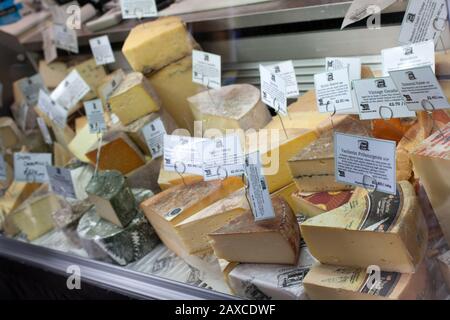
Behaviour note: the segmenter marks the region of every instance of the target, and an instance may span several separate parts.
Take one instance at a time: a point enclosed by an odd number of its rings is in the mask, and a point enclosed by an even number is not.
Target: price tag
[[[21,182],[29,182],[44,183],[48,181],[47,166],[52,166],[52,155],[49,153],[14,153],[14,172],[15,180]]]
[[[63,128],[66,126],[67,117],[68,115],[68,111],[56,102],[44,91],[40,90],[39,94],[38,103],[39,108],[53,121],[60,127]]]
[[[103,65],[115,62],[115,58],[112,49],[109,39],[107,35],[95,38],[89,40],[90,46],[94,56],[97,65]]]
[[[447,17],[447,10],[445,0],[410,0],[406,11],[403,20],[399,38],[399,42],[403,44],[415,43],[430,40],[436,42],[445,26],[445,22]]]
[[[295,98],[299,96],[298,84],[297,82],[295,70],[293,64],[291,60],[288,61],[280,62],[280,63],[268,66],[267,67],[270,71],[276,75],[281,77],[285,81],[286,87],[286,98]]]
[[[387,77],[382,78],[357,80],[353,82],[359,109],[359,115],[361,120],[384,119],[407,117],[412,117],[416,116],[415,112],[409,110],[406,106],[402,97],[393,82],[391,78]]]
[[[54,43],[57,48],[78,54],[79,52],[77,34],[75,30],[69,28],[65,25],[53,24],[53,33]]]
[[[193,137],[170,135],[165,134],[163,143],[164,151],[164,169],[168,171],[175,171],[181,174],[187,173],[199,175],[203,175],[203,145],[207,139],[197,137]]]
[[[49,180],[49,183],[53,192],[65,198],[77,199],[77,198],[72,178],[71,171],[68,169],[55,167],[51,166],[47,166],[47,172]]]
[[[104,113],[101,100],[100,99],[97,99],[84,102],[84,106],[89,126],[89,131],[93,134],[107,131],[106,123],[104,117]]]
[[[449,102],[442,89],[432,69],[429,66],[397,71],[391,71],[390,75],[393,81],[403,98],[409,110],[416,111],[422,111],[427,110],[431,111],[435,109],[445,109],[450,108]]]
[[[435,70],[435,55],[434,42],[430,40],[431,41],[427,41],[409,45],[381,50],[383,70],[383,75],[388,77],[390,71],[402,70],[407,69],[424,66],[431,66],[434,72]]]
[[[76,70],[72,70],[66,77],[55,89],[51,94],[51,99],[68,111],[76,105],[90,90],[89,84],[87,84]]]
[[[351,58],[331,57],[327,57],[325,61],[326,65],[326,72],[342,69],[348,69],[349,79],[350,82],[354,80],[361,79],[361,58]]]
[[[272,108],[278,113],[284,115],[288,114],[287,108],[286,89],[287,91],[286,84],[283,78],[273,73],[267,68],[259,64],[260,79],[261,87],[261,98],[263,102]]]
[[[152,158],[157,158],[163,155],[163,151],[164,135],[167,134],[163,123],[159,117],[149,123],[143,127],[142,131],[148,147],[151,153]]]
[[[43,45],[43,49],[45,62],[48,64],[55,60],[57,57],[57,49],[55,44],[55,40],[53,32],[53,26],[51,26],[46,28],[42,31]]]
[[[245,163],[244,168],[248,185],[248,190],[252,212],[256,221],[271,219],[275,217],[275,213],[272,204],[265,177],[262,173],[261,161],[259,151],[245,155]]]
[[[103,87],[102,88],[99,93],[99,97],[104,97],[105,101],[108,101],[113,92],[115,91],[124,79],[124,73],[116,72],[113,73],[109,75],[113,77],[107,83],[107,85]],[[105,108],[108,106],[104,106]]]
[[[215,89],[221,87],[221,56],[214,54],[196,50],[192,51],[193,66],[192,73],[193,71],[192,80],[195,83],[201,84],[209,88]]]
[[[358,136],[335,132],[334,137],[335,169],[335,173],[336,181],[346,184],[350,184],[368,189],[376,189],[378,191],[391,194],[396,194],[396,145],[395,141],[375,139],[363,136]]]
[[[158,15],[157,7],[155,1],[156,0],[121,0],[120,2],[122,14],[122,19],[140,19],[150,17],[154,17]]]
[[[39,90],[45,88],[42,78],[39,74],[35,74],[34,76],[20,80],[18,84],[20,90],[22,94],[25,98],[27,105],[32,106],[36,105],[37,101],[38,103]]]
[[[51,136],[43,118],[39,117],[36,118],[38,119],[36,119],[42,135],[44,139],[45,143],[51,145],[53,142]]]
[[[319,112],[331,112],[353,108],[352,100],[352,96],[350,88],[349,75],[347,68],[318,74],[314,76],[317,103]]]
[[[244,172],[244,155],[242,151],[239,135],[234,134],[212,139],[204,144],[203,151],[203,175],[205,181],[213,180],[221,178],[225,178],[231,176],[241,176]]]
[[[351,5],[346,14],[342,24],[341,29],[345,28],[347,26],[363,19],[371,15],[379,13],[388,7],[396,2],[396,0],[353,0]]]
[[[5,164],[4,158],[2,154],[0,154],[0,181],[6,181],[7,179],[6,165]]]

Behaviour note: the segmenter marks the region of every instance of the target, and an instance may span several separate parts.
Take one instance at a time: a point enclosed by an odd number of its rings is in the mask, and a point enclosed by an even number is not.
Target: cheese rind
[[[275,192],[270,195],[272,198],[275,197],[280,197],[287,202],[289,206],[296,215],[298,212],[296,205],[293,200],[291,196],[294,192],[298,191],[297,187],[295,183],[290,183],[290,184],[282,188]]]
[[[310,193],[304,193],[297,191],[291,195],[292,200],[295,204],[296,208],[298,208],[298,213],[311,217],[321,214],[325,212],[333,210],[347,203],[351,199],[353,191],[347,191],[327,192],[329,191]]]

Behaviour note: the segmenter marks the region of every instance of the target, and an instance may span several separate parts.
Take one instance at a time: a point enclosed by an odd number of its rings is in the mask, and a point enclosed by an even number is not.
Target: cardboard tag
[[[270,71],[276,75],[281,77],[284,81],[286,86],[286,98],[295,98],[299,96],[299,92],[297,80],[295,71],[292,60],[289,60],[272,65],[266,66]]]
[[[335,170],[336,181],[341,183],[354,185],[372,190],[376,189],[378,191],[396,195],[396,145],[395,141],[375,139],[369,137],[352,135],[336,132],[335,131],[334,136]]]
[[[77,199],[75,189],[72,178],[71,171],[68,169],[55,167],[51,166],[47,166],[47,172],[49,179],[49,183],[52,191],[57,194],[65,198]]]
[[[55,89],[51,94],[50,98],[68,111],[76,105],[90,90],[89,86],[80,75],[76,70],[72,70],[66,77]]]
[[[391,71],[390,75],[393,81],[403,98],[409,110],[414,111],[422,111],[426,110],[431,111],[435,109],[445,109],[450,108],[450,105],[432,69],[429,66],[397,71]]]
[[[21,182],[30,182],[43,183],[48,182],[47,167],[52,165],[52,157],[51,153],[14,153],[14,172],[15,180]]]
[[[163,156],[164,146],[163,148],[164,140],[164,135],[167,134],[163,123],[159,117],[149,123],[145,126],[144,126],[142,130],[148,147],[150,151],[152,158],[157,158]]]
[[[193,64],[192,71],[192,81],[199,84],[203,85],[209,88],[215,89],[221,87],[221,56],[214,54],[197,50],[193,50],[192,53]]]
[[[359,116],[361,120],[384,119],[407,117],[413,117],[417,114],[407,108],[402,97],[390,77],[381,78],[357,80],[353,82],[359,109]]]
[[[7,179],[6,165],[5,164],[4,158],[2,154],[0,154],[0,181],[6,181]]]
[[[85,101],[84,106],[86,114],[88,121],[89,129],[90,133],[94,134],[108,131],[104,117],[104,113],[101,100],[96,98],[95,100]]]
[[[341,110],[350,109],[353,107],[351,89],[350,90],[349,74],[347,68],[343,69],[340,69],[333,71],[317,74],[314,77],[316,96],[318,108],[320,113],[328,112],[332,112]]]
[[[120,4],[122,13],[122,19],[140,19],[150,17],[154,17],[158,16],[157,6],[156,5],[155,0],[120,0]]]
[[[348,69],[349,81],[357,80],[361,79],[361,58],[354,58],[332,57],[327,57],[325,60],[325,67],[327,72],[342,69]]]
[[[57,48],[78,54],[79,52],[77,35],[76,30],[69,28],[65,25],[53,24],[53,35],[54,43]]]
[[[28,106],[34,106],[38,102],[39,90],[42,89],[46,89],[41,76],[39,75],[41,74],[36,74],[28,78],[25,78],[19,81],[18,85],[21,92],[25,99]]]
[[[45,62],[48,64],[55,60],[57,57],[57,49],[55,43],[54,33],[53,30],[53,26],[51,26],[46,28],[42,31],[43,45],[43,49]]]
[[[115,58],[112,49],[109,39],[107,35],[99,37],[88,40],[95,59],[97,65],[103,65],[115,62]]]
[[[283,78],[273,73],[267,68],[261,65],[259,66],[261,89],[261,98],[263,102],[272,108],[278,113],[284,115],[288,115],[287,106],[286,89],[286,84]]]
[[[51,136],[43,118],[39,117],[36,118],[37,122],[42,135],[44,139],[45,143],[51,145],[53,142]]]
[[[254,215],[255,221],[258,221],[275,218],[275,214],[270,197],[266,180],[262,172],[261,161],[259,151],[245,155],[245,163],[244,168],[248,185],[248,195],[253,215]]]
[[[189,174],[203,175],[203,145],[207,139],[195,137],[169,135],[165,134],[163,142],[164,152],[164,169],[168,171],[174,171],[180,174]]]
[[[66,126],[67,117],[68,115],[68,111],[56,102],[44,91],[40,90],[39,94],[38,103],[39,108],[53,121],[60,127],[63,128]]]

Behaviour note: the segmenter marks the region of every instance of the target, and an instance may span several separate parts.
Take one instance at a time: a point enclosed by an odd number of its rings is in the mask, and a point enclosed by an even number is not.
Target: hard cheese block
[[[265,104],[260,100],[260,91],[254,86],[247,84],[238,84],[221,87],[220,89],[212,89],[187,98],[195,120],[202,121],[203,132],[209,129],[218,129],[225,133],[227,129],[242,129],[244,130],[253,129],[257,130],[262,128],[271,121],[271,116],[269,111]]]
[[[336,209],[311,218],[301,224],[302,235],[314,257],[323,263],[343,266],[360,267],[365,268],[371,265],[376,265],[385,271],[392,271],[404,273],[413,273],[423,259],[427,245],[428,230],[412,186],[408,181],[400,181],[397,186],[397,192],[396,196],[378,192],[374,192],[362,197],[357,198],[347,204]]]
[[[271,197],[280,197],[284,199],[296,215],[298,212],[295,204],[291,196],[292,194],[298,190],[296,185],[293,182],[288,185],[271,194]]]
[[[193,42],[184,24],[180,18],[176,17],[164,17],[148,23],[138,25],[131,30],[122,48],[123,53],[133,70],[141,72],[145,74],[158,70],[171,63],[191,54],[193,47]]]
[[[53,146],[53,154],[54,160],[53,162],[55,167],[62,167],[66,165],[73,157],[73,155],[64,147],[59,143],[54,141]]]
[[[152,159],[142,166],[130,172],[126,176],[128,185],[132,188],[136,188],[150,190],[154,193],[157,193],[161,191],[157,181],[162,162],[162,158],[158,158],[156,159]]]
[[[241,180],[237,178],[229,178],[223,181],[217,180],[207,182],[203,181],[179,185],[164,191],[147,200],[140,205],[146,216],[166,246],[180,256],[187,251],[186,247],[179,234],[176,227],[177,225],[213,203],[225,197],[243,186]]]
[[[325,212],[333,210],[347,203],[350,199],[352,197],[353,191],[343,191],[327,192],[329,191],[310,193],[304,193],[297,191],[291,195],[292,200],[295,204],[296,208],[298,208],[298,213],[311,217],[318,215]]]
[[[450,242],[450,186],[450,123],[439,131],[438,131],[425,140],[412,152],[411,156],[415,172],[419,177],[425,189],[438,220],[447,242]]]
[[[75,69],[80,75],[90,88],[91,90],[83,97],[83,101],[86,101],[94,99],[97,96],[96,91],[97,86],[99,83],[106,75],[105,68],[101,65],[97,65],[95,59],[91,58],[77,65],[69,70],[69,72]]]
[[[60,82],[62,82],[69,72],[69,69],[66,63],[62,62],[53,62],[48,64],[43,60],[39,60],[39,73],[41,76],[46,87],[50,89],[56,88]]]
[[[125,78],[125,74],[122,69],[118,69],[106,76],[98,83],[96,87],[96,91],[98,98],[100,98],[104,107],[108,105],[109,98],[112,94],[122,82]]]
[[[429,298],[427,283],[427,271],[424,263],[416,272],[411,274],[407,273],[402,274],[397,272],[391,272],[381,271],[377,287],[373,287],[366,269],[343,267],[319,264],[312,267],[303,282],[307,295],[314,300],[406,300],[425,299]]]
[[[91,160],[85,155],[89,150],[97,144],[98,138],[97,134],[90,134],[90,130],[88,125],[85,125],[80,131],[76,133],[75,137],[72,140],[68,145],[68,148],[73,155],[81,161],[88,163]]]
[[[145,164],[145,159],[143,154],[125,133],[117,131],[111,132],[105,135],[101,144],[100,153],[98,164],[98,168],[101,170],[116,170],[124,174],[126,174],[136,169]],[[85,154],[92,164],[96,164],[97,160],[98,144],[96,144]]]
[[[122,82],[112,94],[109,99],[109,105],[111,110],[119,119],[123,125],[127,125],[136,120],[152,112],[160,110],[160,101],[151,85],[141,73],[137,72],[132,72],[134,73],[127,74],[125,78]]]
[[[69,143],[72,141],[75,136],[75,132],[68,126],[63,127],[65,128],[60,128],[57,124],[53,122],[51,125],[52,130],[54,134],[56,141],[65,147],[68,147]]]
[[[21,132],[12,118],[6,117],[0,117],[0,147],[9,148],[19,147],[19,145],[23,138],[23,136]]]
[[[173,118],[179,127],[186,129],[192,134],[194,134],[194,118],[186,98],[193,96],[199,92],[202,91],[203,87],[196,83],[192,82],[192,57],[190,55],[168,65],[155,73],[148,76],[148,79],[160,98],[163,106]]]
[[[241,189],[214,203],[176,225],[175,227],[188,252],[191,254],[212,249],[209,244],[208,234],[222,227],[235,218],[243,214],[250,209],[245,194],[245,189]]]
[[[166,190],[174,186],[179,185],[184,183],[189,184],[194,182],[203,181],[203,176],[191,174],[184,174],[180,175],[180,174],[174,171],[170,171],[164,170],[164,165],[165,164],[161,163],[158,179],[158,184],[161,190]]]
[[[437,257],[438,264],[443,277],[446,283],[448,288],[450,289],[450,250]]]
[[[280,198],[273,198],[272,201],[275,213],[275,218],[269,220],[255,221],[253,214],[249,211],[242,215],[234,219],[221,228],[209,234],[211,240],[211,244],[217,257],[228,261],[254,263],[296,264],[298,259],[300,240],[300,233],[298,224],[295,216],[285,201]]]

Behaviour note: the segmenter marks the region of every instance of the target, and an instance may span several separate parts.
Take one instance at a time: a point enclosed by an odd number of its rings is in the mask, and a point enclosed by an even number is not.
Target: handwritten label
[[[15,180],[21,182],[29,182],[44,183],[48,181],[47,166],[52,166],[52,155],[49,153],[14,153],[14,172]]]
[[[294,63],[290,60],[267,66],[270,71],[276,75],[281,77],[284,81],[286,86],[286,98],[295,98],[299,96],[298,84],[297,82],[295,70],[293,64]]]
[[[89,86],[80,75],[76,70],[72,70],[66,77],[55,89],[51,94],[51,99],[68,111],[74,107],[90,90]]]
[[[164,169],[168,171],[175,171],[181,174],[187,173],[199,175],[203,175],[203,145],[207,139],[196,137],[169,135],[165,134],[163,139],[164,155]]]
[[[44,139],[45,143],[51,145],[53,142],[49,131],[47,127],[43,118],[39,117],[37,117],[36,121],[37,119],[38,126]]]
[[[272,108],[278,113],[284,115],[288,115],[287,106],[286,89],[286,84],[283,78],[273,73],[267,68],[261,65],[259,66],[261,89],[261,98],[263,102]]]
[[[95,59],[97,65],[103,65],[115,62],[115,58],[112,49],[109,39],[107,35],[99,37],[88,40]]]
[[[349,75],[347,68],[318,74],[314,76],[317,103],[319,112],[332,112],[341,110],[350,109],[353,107],[352,100],[352,96],[350,88]]]
[[[121,0],[120,3],[122,14],[122,19],[140,19],[150,17],[154,17],[158,15],[157,7],[155,1],[156,0]]]
[[[193,50],[192,53],[193,65],[192,72],[192,82],[200,84],[212,89],[221,88],[221,56],[214,54],[197,50]]]
[[[71,172],[69,169],[55,167],[51,166],[47,166],[47,172],[49,179],[49,183],[53,192],[63,197],[68,198],[77,199],[72,177]]]
[[[84,106],[86,114],[88,120],[89,130],[91,134],[99,133],[107,131],[106,123],[104,117],[104,113],[101,100],[96,98],[95,100],[85,101]]]
[[[78,54],[79,52],[77,35],[76,30],[69,28],[65,25],[53,24],[53,37],[55,46],[60,49],[72,52]]]

